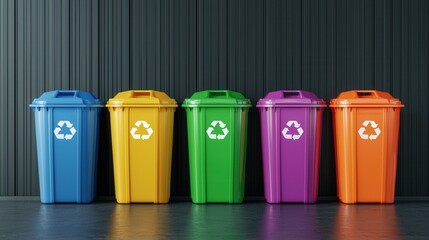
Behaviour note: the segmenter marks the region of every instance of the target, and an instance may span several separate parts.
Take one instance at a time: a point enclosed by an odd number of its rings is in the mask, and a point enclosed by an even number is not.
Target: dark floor
[[[121,205],[111,202],[98,202],[86,205],[66,204],[44,205],[36,201],[1,200],[0,205],[0,239],[137,239],[283,239],[429,239],[429,201],[412,202],[408,201],[398,201],[393,205],[366,204],[356,205],[347,205],[335,202],[323,202],[313,205],[293,204],[271,205],[258,200],[235,205],[219,204],[196,205],[189,202],[174,202],[164,205],[141,204]]]

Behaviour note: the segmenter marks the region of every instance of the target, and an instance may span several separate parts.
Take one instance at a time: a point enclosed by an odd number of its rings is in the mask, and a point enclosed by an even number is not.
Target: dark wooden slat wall
[[[99,90],[98,65],[98,1],[38,0],[0,0],[0,61],[1,101],[0,108],[2,115],[0,119],[0,173],[0,195],[18,196],[39,195],[37,159],[34,125],[34,116],[28,105],[35,98],[45,91],[57,89],[80,89],[90,91],[97,95]]]
[[[154,1],[148,0],[62,1],[48,0],[0,0],[0,134],[0,195],[20,196],[37,195],[39,191],[34,126],[34,118],[28,104],[43,92],[55,89],[78,89],[92,92],[104,101],[120,91],[131,89],[154,89],[166,92],[180,103],[196,91],[210,89],[229,89],[241,92],[255,104],[266,92],[281,89],[302,89],[314,92],[327,101],[342,91],[353,89],[376,89],[386,91],[401,99],[407,107],[402,110],[398,161],[397,196],[429,196],[428,108],[429,28],[429,3],[425,0],[388,0],[384,1],[324,0],[283,1],[279,0],[166,0]],[[189,196],[189,176],[185,112],[178,107],[175,117],[172,187],[172,196]],[[246,196],[261,196],[263,192],[258,111],[253,107],[249,114],[248,150],[246,184]],[[324,115],[319,193],[323,196],[334,196],[336,191],[331,112],[327,109]],[[112,162],[108,111],[103,109],[101,123],[98,194],[104,196],[114,194]]]

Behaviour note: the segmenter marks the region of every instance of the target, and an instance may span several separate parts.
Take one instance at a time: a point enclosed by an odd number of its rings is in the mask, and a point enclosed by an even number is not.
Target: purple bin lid
[[[270,92],[264,97],[266,98],[260,99],[257,103],[257,107],[277,107],[281,106],[290,107],[326,107],[324,100],[317,97],[314,93],[306,91],[298,90],[281,90],[277,91]]]

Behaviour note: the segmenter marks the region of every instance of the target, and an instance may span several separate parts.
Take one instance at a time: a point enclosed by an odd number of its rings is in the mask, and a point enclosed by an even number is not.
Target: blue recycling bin
[[[94,97],[91,93],[87,92],[71,90],[60,90],[43,93],[40,97],[35,99],[30,106],[33,110],[35,115],[35,122],[40,190],[40,198],[42,203],[89,203],[94,200],[96,193],[96,181],[98,146],[99,120],[100,111],[103,106],[100,100]]]

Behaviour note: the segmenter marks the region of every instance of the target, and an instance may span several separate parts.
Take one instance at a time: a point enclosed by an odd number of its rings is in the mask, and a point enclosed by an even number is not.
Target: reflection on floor
[[[272,205],[261,202],[248,202],[236,205],[220,204],[197,205],[187,202],[174,202],[164,205],[138,204],[122,205],[111,202],[100,202],[85,205],[67,204],[43,205],[36,201],[0,201],[0,239],[134,239],[293,239],[429,239],[429,202],[398,202],[393,205],[365,204],[357,205],[347,205],[335,202],[323,202],[311,205],[295,204]]]

